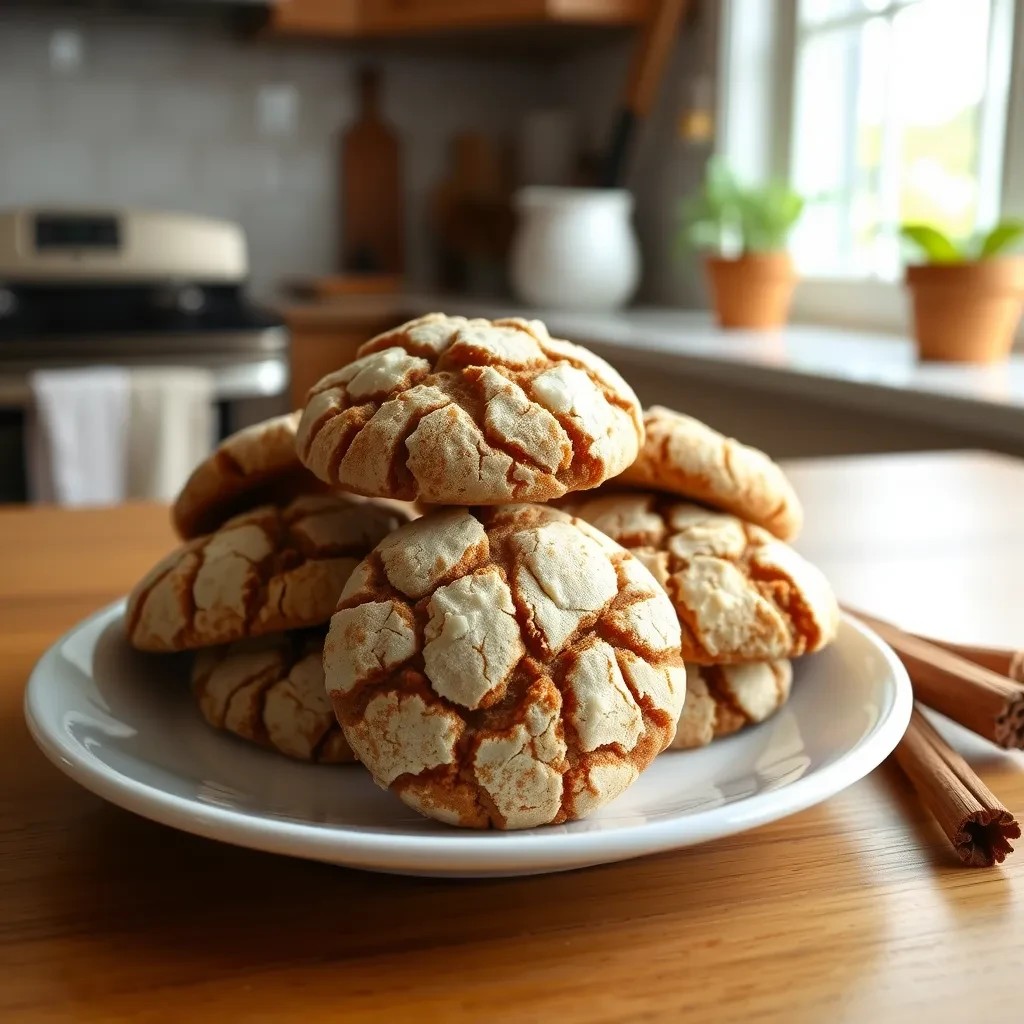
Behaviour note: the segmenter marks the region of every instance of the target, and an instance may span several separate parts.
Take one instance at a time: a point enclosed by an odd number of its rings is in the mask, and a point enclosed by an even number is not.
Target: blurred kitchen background
[[[913,342],[900,224],[924,223],[964,240],[1024,211],[1024,8],[1011,0],[386,0],[127,0],[0,2],[0,500],[96,501],[170,494],[213,437],[297,404],[319,376],[351,359],[358,344],[381,329],[433,308],[472,315],[540,314],[553,330],[613,358],[647,402],[666,401],[784,456],[969,445],[1024,452],[1024,362],[986,351],[980,363],[922,362]],[[730,330],[715,325],[699,249],[683,223],[683,200],[702,199],[708,160],[715,153],[737,182],[788,184],[804,202],[786,247],[799,278],[787,325]],[[712,255],[730,256],[728,237]]]

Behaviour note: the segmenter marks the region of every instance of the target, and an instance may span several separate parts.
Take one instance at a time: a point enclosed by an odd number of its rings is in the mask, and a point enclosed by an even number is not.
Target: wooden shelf
[[[270,36],[333,39],[399,39],[407,37],[545,26],[594,27],[632,26],[641,23],[647,15],[653,0],[497,0],[485,4],[475,0],[277,0],[270,12],[265,32]]]
[[[274,0],[266,26],[266,33],[271,36],[287,36],[329,38],[354,38],[358,36],[359,13],[364,4],[359,0]]]

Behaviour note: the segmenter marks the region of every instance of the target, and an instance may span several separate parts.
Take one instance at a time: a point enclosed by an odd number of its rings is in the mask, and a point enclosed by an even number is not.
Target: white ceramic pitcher
[[[511,253],[511,280],[518,299],[532,306],[579,310],[611,310],[623,306],[633,295],[639,282],[640,266],[639,249],[632,225],[633,196],[626,190],[541,187],[527,187],[516,195],[518,222]]]

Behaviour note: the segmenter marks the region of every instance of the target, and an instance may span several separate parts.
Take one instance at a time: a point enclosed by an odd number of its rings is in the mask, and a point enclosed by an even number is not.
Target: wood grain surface
[[[60,775],[32,745],[22,719],[23,682],[43,649],[76,621],[123,592],[173,541],[164,508],[140,506],[104,511],[10,510],[0,515],[0,1021],[400,1020],[435,1021],[772,1021],[801,1022],[962,1021],[966,1016],[1019,1021],[1024,957],[1024,850],[993,871],[964,869],[891,765],[819,807],[755,831],[690,850],[562,875],[466,882],[378,876],[256,853],[181,834],[105,804]],[[995,605],[1024,576],[1024,541],[1002,528],[1024,505],[1024,464],[984,456],[958,455],[832,460],[797,467],[793,475],[808,507],[808,528],[801,546],[832,574],[843,598],[904,623],[929,616],[898,602],[925,599],[940,627],[965,608],[964,633],[990,609],[984,642],[1002,643],[1024,617]],[[948,731],[994,791],[1016,812],[1024,811],[1024,758]]]

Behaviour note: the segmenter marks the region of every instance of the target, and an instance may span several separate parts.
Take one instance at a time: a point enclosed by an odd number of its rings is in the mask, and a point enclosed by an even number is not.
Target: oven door
[[[289,363],[287,331],[279,326],[258,331],[179,338],[173,353],[152,347],[152,339],[107,338],[83,339],[59,349],[48,339],[35,347],[32,342],[0,345],[0,503],[23,502],[28,498],[24,428],[32,405],[30,374],[38,369],[98,366],[197,366],[209,369],[213,375],[217,407],[218,432],[221,438],[244,427],[288,410]]]
[[[27,479],[24,437],[24,410],[20,409],[0,409],[0,504],[11,503],[21,503],[27,501]]]

